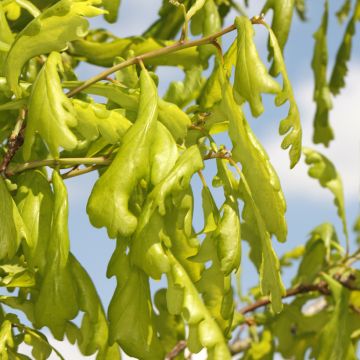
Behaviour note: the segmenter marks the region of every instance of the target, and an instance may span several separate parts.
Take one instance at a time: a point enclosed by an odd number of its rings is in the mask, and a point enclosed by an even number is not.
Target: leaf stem
[[[87,165],[109,165],[112,160],[104,157],[99,157],[95,158],[67,158],[53,159],[39,160],[16,165],[9,167],[8,172],[9,175],[13,175],[20,172],[31,169],[47,166],[51,167],[62,166]],[[78,173],[80,170],[84,171],[85,169],[78,169]],[[67,177],[72,177],[71,175]]]

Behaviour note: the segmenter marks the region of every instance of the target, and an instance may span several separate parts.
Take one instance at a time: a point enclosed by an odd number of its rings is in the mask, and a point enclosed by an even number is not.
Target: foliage
[[[261,15],[249,19],[240,5],[228,0],[205,0],[163,1],[158,18],[142,35],[121,38],[103,29],[89,29],[88,17],[103,15],[109,23],[116,22],[121,1],[95,0],[1,0],[0,5],[0,241],[0,281],[3,291],[0,301],[0,359],[29,359],[22,352],[22,344],[30,345],[33,359],[47,359],[52,353],[62,358],[45,336],[45,326],[56,339],[76,344],[83,355],[95,355],[97,359],[121,359],[121,351],[140,359],[184,359],[184,347],[194,354],[205,348],[209,359],[228,359],[239,353],[243,359],[271,359],[279,354],[285,358],[355,359],[360,330],[360,273],[353,265],[359,258],[359,249],[350,255],[351,235],[348,231],[342,182],[334,164],[317,150],[302,147],[302,131],[299,112],[283,55],[295,11],[303,21],[306,17],[306,0],[266,0],[263,12],[273,11],[271,27]],[[287,116],[280,121],[281,148],[289,149],[290,167],[296,166],[303,152],[309,175],[332,193],[345,237],[345,246],[341,245],[333,224],[323,223],[312,230],[306,243],[286,253],[279,259],[274,249],[273,236],[281,243],[287,241],[286,204],[279,178],[266,152],[247,121],[243,107],[248,102],[252,116],[257,117],[264,113],[263,93],[274,96],[275,105],[287,107]],[[107,276],[116,278],[116,288],[108,308],[104,309],[101,298],[87,272],[70,250],[66,179],[83,174],[97,170],[98,178],[88,198],[87,209],[89,220],[94,227],[104,227],[117,245],[108,265]],[[329,1],[325,0],[320,25],[314,36],[313,68],[315,81],[314,98],[317,108],[314,121],[314,142],[328,146],[335,135],[330,125],[332,99],[344,86],[357,23],[360,18],[360,0],[345,0],[337,10],[338,21],[348,23],[328,80],[328,43]],[[241,259],[243,240],[251,247],[249,257],[259,274],[257,284],[243,295],[237,285],[245,259]],[[171,82],[163,98],[158,93],[157,67],[163,65],[181,68],[184,73],[183,81]],[[76,68],[82,61],[105,67],[105,71],[83,83],[77,79]],[[261,59],[253,36],[260,26],[269,33],[268,63]],[[198,191],[203,211],[203,228],[196,231],[193,213]],[[286,268],[299,265],[287,291],[281,276]],[[237,31],[233,44],[223,53],[221,35]],[[241,13],[230,27],[222,28],[226,16],[232,8]],[[161,280],[166,286],[155,293],[150,284],[150,279]],[[203,171],[213,161],[217,174],[211,180]],[[216,142],[218,132],[231,144],[231,150]],[[359,246],[360,217],[354,227],[356,241]],[[202,184],[201,192],[194,185],[194,176],[199,176]],[[223,197],[214,196],[214,187],[222,189]],[[293,297],[284,304],[284,297]]]

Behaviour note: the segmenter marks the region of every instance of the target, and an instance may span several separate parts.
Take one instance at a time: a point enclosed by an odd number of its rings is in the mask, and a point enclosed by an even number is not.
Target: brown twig
[[[178,342],[170,352],[166,355],[165,360],[173,360],[177,356],[183,351],[184,351],[187,345],[185,340],[182,340]]]
[[[9,164],[15,155],[18,150],[22,145],[24,141],[25,120],[26,112],[24,108],[19,109],[19,115],[17,119],[15,127],[8,140],[8,148],[6,153],[0,165],[0,173],[6,176],[7,174],[7,169]]]

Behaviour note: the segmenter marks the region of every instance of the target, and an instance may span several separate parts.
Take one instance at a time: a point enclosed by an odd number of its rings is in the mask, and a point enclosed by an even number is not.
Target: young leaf
[[[352,47],[352,40],[355,33],[356,22],[360,20],[360,1],[357,0],[355,4],[354,11],[352,16],[349,21],[344,34],[343,40],[338,50],[334,67],[332,73],[330,81],[330,89],[333,95],[339,95],[341,89],[345,87],[345,78],[348,72],[347,63],[350,60]]]
[[[235,102],[230,86],[229,81],[223,77],[223,97],[222,102],[218,105],[224,117],[228,119],[229,123],[229,134],[233,144],[232,156],[235,161],[239,161],[242,165],[242,170],[248,182],[256,204],[260,212],[268,232],[272,235],[274,234],[281,242],[285,241],[287,233],[287,228],[285,218],[286,205],[277,174],[271,164],[265,151],[259,143],[249,126],[240,108]]]
[[[118,346],[115,345],[114,349],[110,349],[108,342],[109,334],[108,324],[101,301],[97,293],[94,285],[86,271],[71,253],[69,258],[71,270],[77,284],[78,292],[79,307],[84,313],[80,329],[80,339],[78,339],[78,347],[85,356],[93,354],[98,351],[97,360],[106,359],[107,352],[114,351],[113,356],[120,357]]]
[[[155,358],[160,359],[164,357],[164,351],[158,338],[154,323],[154,314],[152,310],[152,306],[148,279],[144,272],[136,267],[130,265],[130,259],[125,255],[126,245],[122,240],[118,240],[117,247],[109,264],[108,275],[116,275],[118,284],[109,306],[108,312],[110,336],[110,343],[117,341],[121,347],[128,355],[139,358],[151,360]]]
[[[4,259],[6,258],[11,259],[15,254],[22,240],[26,240],[28,244],[31,244],[31,240],[27,232],[28,232],[13,199],[12,198],[1,175],[0,177],[0,199],[1,197],[0,213],[4,215],[0,217],[0,244],[1,242],[0,251],[0,259]]]
[[[314,121],[314,134],[313,139],[314,143],[322,143],[326,146],[328,146],[329,142],[334,139],[333,131],[329,123],[329,112],[332,108],[332,103],[331,94],[327,80],[327,65],[328,61],[327,38],[328,16],[328,3],[326,0],[322,21],[320,26],[314,35],[315,41],[314,55],[312,61],[312,66],[314,74],[315,83],[314,96],[314,100],[317,105]]]
[[[214,200],[210,190],[207,186],[203,186],[201,196],[202,194],[202,202],[204,217],[204,229],[200,232],[204,233],[208,233],[211,232],[216,231],[219,218],[219,211]]]
[[[319,343],[318,347],[313,351],[311,355],[320,360],[328,360],[343,359],[354,360],[357,358],[354,347],[351,340],[350,324],[351,320],[349,310],[349,290],[335,280],[330,276],[326,274],[322,274],[328,284],[335,303],[333,312],[330,321],[325,325],[320,334]]]
[[[92,103],[88,103],[75,99],[72,102],[78,123],[76,129],[87,140],[95,140],[100,135],[110,144],[114,144],[120,141],[126,132],[132,124],[131,122],[118,112],[113,110],[107,110],[104,105]]]
[[[0,48],[0,75],[3,76],[3,68],[6,57],[6,53],[10,47],[11,43],[13,42],[14,36],[12,33],[4,13],[3,7],[1,5],[0,7],[0,41],[6,49],[5,48],[3,52]]]
[[[155,137],[157,126],[158,101],[157,90],[153,81],[147,71],[143,70],[141,74],[140,81],[141,94],[139,106],[138,117],[135,123],[124,136],[122,144],[113,162],[96,183],[89,198],[87,206],[87,210],[91,223],[96,227],[106,227],[110,238],[113,238],[120,234],[124,236],[129,236],[134,232],[137,226],[137,218],[129,209],[129,199],[136,185],[143,179],[148,179],[150,175],[150,166],[151,162],[150,155],[151,146]]]
[[[338,214],[342,222],[343,227],[343,231],[345,235],[346,239],[348,239],[348,234],[346,218],[345,212],[344,197],[342,181],[339,174],[337,172],[335,167],[330,160],[323,155],[316,151],[308,148],[302,148],[305,156],[305,161],[309,166],[308,172],[309,176],[315,179],[319,180],[320,185],[325,188],[328,188],[334,196],[334,202],[337,208]]]
[[[5,67],[6,76],[10,87],[17,97],[21,97],[21,89],[18,84],[18,80],[23,66],[27,61],[35,56],[52,52],[53,51],[61,51],[65,49],[68,42],[78,39],[86,33],[88,26],[88,22],[83,16],[95,16],[104,12],[100,9],[91,5],[99,4],[99,0],[82,0],[78,1],[62,0],[46,10],[39,16],[33,20],[17,35],[7,56]]]
[[[169,256],[171,267],[171,271],[167,274],[168,282],[167,301],[169,313],[176,315],[182,313],[185,320],[189,325],[189,334],[187,343],[190,351],[197,352],[203,347],[207,347],[209,359],[231,359],[231,357],[221,330],[203,303],[194,285],[184,269],[172,254],[169,251]]]
[[[281,147],[284,149],[290,148],[289,154],[290,158],[290,168],[294,167],[300,159],[301,153],[302,131],[301,127],[300,116],[290,81],[288,77],[284,60],[276,38],[273,32],[268,25],[265,26],[269,29],[270,41],[269,43],[273,50],[274,58],[274,63],[276,67],[281,74],[283,79],[283,89],[276,95],[275,102],[276,106],[282,106],[287,100],[289,103],[289,111],[287,117],[280,122],[279,131],[280,135],[286,135],[282,142]]]
[[[188,10],[186,14],[187,20],[190,20],[204,5],[206,1],[207,0],[196,0],[189,10]]]
[[[54,206],[52,214],[53,218],[51,230],[51,236],[46,255],[47,261],[45,273],[35,305],[35,322],[38,327],[46,326],[50,328],[56,338],[59,339],[63,338],[67,321],[73,319],[77,314],[79,309],[75,283],[71,271],[68,260],[69,254],[68,213],[68,204],[66,188],[58,172],[54,171],[52,177],[52,181],[54,189]]]
[[[341,25],[346,19],[349,15],[351,10],[351,0],[344,0],[343,4],[342,5],[336,13],[336,15]]]
[[[245,239],[248,240],[251,246],[252,250],[256,252],[255,263],[260,274],[260,284],[262,294],[270,296],[271,304],[272,308],[275,313],[279,313],[282,309],[282,296],[284,296],[286,291],[281,279],[280,272],[280,263],[272,246],[270,236],[265,222],[249,185],[247,177],[243,173],[241,176],[241,193],[245,204],[243,212],[243,217],[247,226],[252,229],[251,237],[245,235]]]
[[[29,231],[29,236],[31,240],[31,246],[25,246],[24,251],[27,261],[33,268],[38,267],[41,274],[44,275],[46,261],[46,253],[50,236],[52,218],[53,196],[48,180],[45,174],[38,170],[25,172],[21,174],[18,180],[18,190],[15,199],[20,213]]]
[[[261,98],[261,93],[270,93],[275,94],[280,92],[280,85],[269,75],[265,66],[259,56],[254,41],[253,42],[254,32],[253,25],[249,19],[245,17],[237,17],[235,23],[238,32],[237,39],[237,56],[235,72],[234,89],[234,94],[236,101],[240,104],[248,100],[253,116],[258,117],[264,110]]]
[[[54,158],[59,157],[59,146],[67,150],[72,150],[77,146],[78,142],[76,136],[70,128],[74,128],[77,124],[76,114],[72,106],[71,100],[66,97],[62,90],[58,70],[63,71],[60,53],[52,52],[48,58],[45,65],[40,72],[33,86],[29,102],[28,118],[23,149],[23,155],[25,160],[29,160],[37,132],[42,137]]]
[[[282,54],[287,41],[291,26],[292,20],[295,4],[295,0],[267,0],[261,12],[265,14],[271,9],[273,10],[273,14],[272,23],[271,27],[278,41],[279,47]],[[279,73],[280,69],[278,63],[274,62],[271,72],[274,75]],[[274,56],[271,52],[269,55],[269,60]]]
[[[107,10],[108,13],[104,16],[106,20],[110,23],[114,23],[117,21],[119,8],[121,3],[121,0],[102,0],[102,3],[105,10]]]

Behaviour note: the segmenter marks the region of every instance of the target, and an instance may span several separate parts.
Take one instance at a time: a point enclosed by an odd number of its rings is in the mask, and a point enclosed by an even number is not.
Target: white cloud
[[[349,74],[346,79],[346,87],[339,96],[334,99],[334,107],[330,114],[330,122],[334,130],[335,140],[331,142],[329,148],[319,145],[314,145],[311,140],[313,133],[313,119],[315,110],[315,106],[312,100],[313,88],[313,81],[307,79],[302,83],[295,87],[294,91],[300,110],[303,129],[303,145],[313,148],[319,151],[329,158],[335,165],[342,178],[346,197],[350,200],[358,199],[360,182],[360,106],[359,102],[360,88],[360,63],[354,63],[350,65]],[[293,170],[289,170],[288,152],[280,149],[280,144],[281,140],[277,137],[269,137],[264,140],[264,145],[268,152],[273,164],[277,170],[286,196],[318,198],[326,194],[315,182],[315,180],[308,177],[307,172],[308,167],[304,163],[302,158],[300,162]]]

